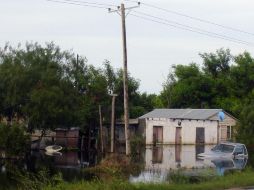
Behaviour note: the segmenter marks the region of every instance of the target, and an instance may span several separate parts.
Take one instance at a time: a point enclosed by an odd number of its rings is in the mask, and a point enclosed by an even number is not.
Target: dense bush
[[[29,145],[30,138],[29,134],[26,133],[25,130],[24,126],[22,126],[18,124],[11,125],[0,124],[0,147],[5,150],[6,154],[10,156],[16,156],[23,155]]]
[[[140,135],[135,135],[135,136],[131,138],[130,143],[131,153],[131,157],[133,161],[138,161],[140,159],[141,153],[143,149],[144,147],[145,149],[145,138]]]

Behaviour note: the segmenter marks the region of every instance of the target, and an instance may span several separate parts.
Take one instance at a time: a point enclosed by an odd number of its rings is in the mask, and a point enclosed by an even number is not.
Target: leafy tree
[[[207,107],[211,104],[210,100],[213,95],[213,80],[209,77],[203,74],[202,72],[196,64],[192,63],[192,64],[186,66],[182,65],[173,66],[174,71],[173,74],[170,74],[167,81],[164,85],[164,88],[160,96],[166,98],[167,102],[164,101],[164,106],[166,102],[167,107],[176,108],[185,108],[190,107],[194,108],[203,107]]]
[[[19,45],[16,49],[7,44],[5,48],[0,50],[0,74],[2,98],[1,115],[11,121],[13,118],[22,117],[28,125],[30,130],[34,128],[40,128],[44,129],[48,128],[53,129],[57,127],[70,127],[80,120],[75,113],[81,104],[80,96],[78,96],[78,89],[74,86],[74,82],[69,75],[65,66],[71,63],[75,58],[71,52],[63,51],[52,43],[47,44],[45,48],[36,43],[27,43],[24,50]]]
[[[116,114],[117,118],[122,118],[123,114],[123,78],[121,69],[115,69],[111,66],[109,61],[104,61],[104,68],[97,68],[88,64],[88,60],[84,57],[76,56],[72,51],[63,51],[53,43],[49,43],[44,47],[36,43],[27,43],[23,49],[20,44],[18,47],[13,47],[8,44],[0,51],[0,117],[7,118],[10,124],[18,118],[22,118],[30,131],[34,129],[54,129],[60,127],[67,128],[77,126],[84,129],[98,126],[98,104],[102,105],[104,118],[110,118],[111,104],[110,92],[118,94],[116,101]],[[139,85],[139,81],[129,75],[129,94],[130,116],[137,117],[153,108],[153,102],[159,102],[155,95],[140,94],[138,91]]]
[[[210,75],[214,78],[218,77],[218,75],[227,75],[230,69],[230,61],[232,60],[232,56],[229,49],[225,50],[224,49],[220,49],[215,52],[217,53],[206,53],[200,54],[201,58],[203,58],[203,70],[205,73],[206,74]]]
[[[169,74],[167,81],[164,83],[163,90],[160,95],[161,101],[165,107],[180,108],[222,108],[240,119],[238,131],[238,139],[248,144],[253,144],[252,138],[253,134],[253,114],[254,106],[253,102],[254,82],[254,60],[248,52],[235,56],[231,55],[229,50],[220,49],[213,53],[205,53],[200,55],[203,59],[202,70],[195,64],[173,66],[173,72]]]
[[[253,140],[254,132],[254,102],[252,101],[248,104],[244,105],[240,113],[239,118],[240,119],[237,126],[237,139],[242,142],[247,144],[248,145],[254,145],[254,138]]]

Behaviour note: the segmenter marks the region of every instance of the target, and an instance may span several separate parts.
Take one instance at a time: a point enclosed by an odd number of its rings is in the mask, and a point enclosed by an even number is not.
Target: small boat
[[[248,158],[248,154],[246,146],[243,144],[238,143],[224,142],[225,143],[221,143],[212,148],[210,151],[199,154],[198,155],[199,158],[213,159],[214,158]]]
[[[58,151],[62,150],[62,147],[58,145],[50,145],[52,146],[48,146],[45,148],[46,152],[51,153],[60,152]]]

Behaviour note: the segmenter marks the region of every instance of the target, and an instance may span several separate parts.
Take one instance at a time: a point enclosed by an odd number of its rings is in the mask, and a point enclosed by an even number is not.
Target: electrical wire
[[[164,22],[156,20],[141,16],[137,15],[131,13],[130,15],[135,17],[140,18],[144,20],[150,21],[156,23],[168,26],[180,29],[185,30],[196,33],[211,37],[221,39],[232,42],[240,44],[248,45],[249,46],[253,46],[253,44],[243,41],[230,39],[225,37],[213,34],[209,34],[201,31],[198,31],[184,27],[179,26],[167,23],[168,22]]]
[[[136,11],[132,11],[138,14],[145,15],[146,17],[134,14],[129,14],[135,17],[161,24],[180,29],[196,33],[212,37],[222,39],[236,43],[252,46],[254,45],[254,44],[238,39],[223,35],[217,33],[211,32],[198,28],[193,27],[175,22],[176,21],[170,21],[170,20],[159,17],[154,16],[147,13]],[[83,1],[75,0],[45,0],[48,1],[54,2],[58,3],[75,5],[89,7],[105,9],[108,9],[108,6],[116,6],[111,4],[107,4],[92,2]],[[129,0],[127,1],[131,1],[133,0]]]
[[[195,17],[185,14],[175,11],[159,7],[151,4],[140,2],[142,4],[148,7],[149,7],[160,10],[166,12],[174,14],[180,16],[185,17],[189,19],[195,20],[201,22],[212,25],[233,31],[234,31],[250,35],[254,36],[254,33],[253,33],[239,29],[233,27],[227,26],[210,21],[196,17]],[[140,1],[130,0],[126,0],[125,1],[134,2],[138,2]]]
[[[109,8],[105,6],[101,6],[86,4],[78,3],[67,1],[69,0],[45,0],[47,1],[63,4],[78,5],[79,6],[89,7],[96,8],[107,9]]]
[[[142,12],[133,10],[133,12],[150,17],[154,19],[163,21],[175,25],[189,29],[193,30],[198,31],[209,34],[216,36],[222,37],[225,38],[232,40],[238,41],[239,42],[251,44],[252,43],[248,42],[235,38],[221,34],[204,30],[200,28],[194,27],[187,25],[186,25],[173,21],[159,17],[151,15],[147,13]]]
[[[106,6],[109,7],[107,6],[112,7],[118,7],[116,5],[112,4],[108,4],[95,2],[91,2],[78,0],[63,0],[65,1],[77,3],[85,4],[89,4],[99,6]]]

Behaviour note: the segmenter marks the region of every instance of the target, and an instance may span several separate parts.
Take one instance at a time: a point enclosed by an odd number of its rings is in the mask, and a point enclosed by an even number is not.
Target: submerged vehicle
[[[225,143],[221,143],[212,148],[210,151],[198,154],[198,157],[201,158],[211,158],[209,159],[218,158],[231,158],[235,159],[240,158],[248,158],[248,152],[246,146],[243,144],[238,143],[224,142]]]

